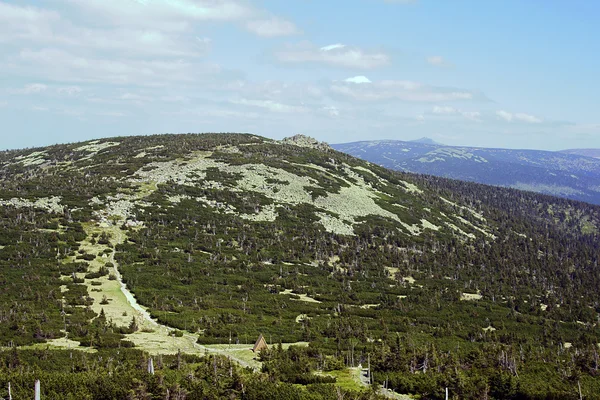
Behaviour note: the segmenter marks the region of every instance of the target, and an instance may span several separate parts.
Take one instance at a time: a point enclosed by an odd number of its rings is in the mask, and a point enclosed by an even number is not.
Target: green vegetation
[[[213,134],[117,138],[90,143],[0,153],[0,334],[5,360],[0,375],[27,391],[34,376],[43,376],[57,393],[62,381],[73,385],[72,398],[108,398],[144,388],[151,398],[164,398],[167,389],[180,386],[188,398],[240,397],[242,382],[249,398],[338,398],[335,382],[353,398],[375,396],[376,390],[363,389],[348,369],[370,363],[375,384],[428,399],[443,398],[445,386],[456,398],[535,399],[579,398],[579,385],[585,399],[600,392],[598,364],[600,271],[598,267],[600,207],[514,190],[389,171],[334,151],[280,143],[250,135]],[[176,353],[178,349],[190,352],[190,369],[165,372],[158,381],[143,372],[142,361],[151,354]],[[94,355],[74,352],[75,361],[64,361],[70,369],[44,369],[31,353],[44,351],[46,345],[95,350]],[[100,396],[93,387],[113,372],[106,359],[120,359],[122,376]],[[272,348],[258,357],[249,350],[261,332]],[[158,323],[149,321],[121,289],[121,280]],[[262,372],[256,374],[232,366],[221,356],[228,356]],[[43,162],[30,165],[17,160],[37,150]],[[222,369],[230,377],[217,384],[210,368]],[[28,368],[13,368],[9,357],[27,358]],[[66,357],[63,351],[47,350],[44,357]],[[278,344],[308,342],[305,347]],[[199,367],[216,361],[217,367]]]

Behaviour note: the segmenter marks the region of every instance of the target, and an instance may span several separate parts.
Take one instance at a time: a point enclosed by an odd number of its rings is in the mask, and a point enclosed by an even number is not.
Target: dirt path
[[[115,260],[116,251],[114,251],[109,255],[110,262],[114,263],[114,272],[118,282],[119,282],[121,290],[130,306],[138,312],[143,318],[146,321],[153,325],[159,325],[158,322],[153,319],[147,310],[138,303],[134,296],[127,288],[125,283],[123,282],[122,277],[118,268],[118,264]],[[115,244],[119,244],[123,243],[126,239],[126,237],[120,229],[113,229],[114,234],[116,236],[114,240]]]

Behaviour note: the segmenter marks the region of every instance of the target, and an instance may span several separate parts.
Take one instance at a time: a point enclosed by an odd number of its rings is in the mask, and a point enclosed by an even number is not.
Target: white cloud
[[[164,115],[188,116],[204,118],[208,118],[225,119],[229,121],[234,120],[249,120],[264,119],[264,113],[232,110],[229,108],[225,108],[212,105],[205,105],[198,108],[188,108],[182,109],[172,112],[163,112]]]
[[[57,12],[51,11],[29,6],[23,7],[0,2],[0,42],[12,42],[18,39],[26,39],[34,37],[52,36],[50,25],[57,21],[61,18]]]
[[[356,76],[345,79],[345,82],[358,83],[356,84],[367,83],[372,83],[371,80],[366,77],[361,75],[362,76]]]
[[[96,115],[100,116],[113,117],[124,117],[128,115],[126,113],[118,111],[101,111],[96,113]]]
[[[45,48],[40,50],[23,49],[12,61],[8,66],[0,67],[0,73],[10,73],[20,75],[33,76],[49,80],[65,82],[90,82],[152,86],[163,86],[169,83],[179,82],[196,83],[206,82],[214,79],[221,71],[220,67],[214,65],[194,63],[180,59],[170,60],[144,60],[115,57],[102,58],[82,56],[64,50],[52,48]]]
[[[13,94],[25,94],[23,95],[38,94],[47,91],[48,87],[46,84],[36,83],[32,83],[24,86],[23,88],[19,89],[10,90],[9,92]]]
[[[514,115],[515,119],[521,121],[529,123],[539,123],[543,122],[541,119],[536,117],[532,115],[522,113],[518,113]]]
[[[240,105],[263,108],[268,110],[272,112],[283,113],[292,113],[305,112],[307,111],[306,107],[300,106],[293,106],[270,100],[259,100],[239,99],[231,100],[231,103],[235,104]]]
[[[284,36],[301,33],[293,23],[280,17],[270,15],[266,12],[254,7],[242,0],[170,0],[66,0],[95,15],[99,15],[109,20],[116,26],[125,26],[151,29],[160,32],[180,32],[188,30],[193,23],[211,21],[218,22],[236,22],[244,25],[247,30],[261,37]]]
[[[332,95],[352,100],[365,102],[384,101],[429,102],[466,101],[471,101],[486,98],[482,95],[471,91],[453,88],[435,87],[411,81],[404,81],[386,80],[374,82],[368,85],[358,85],[348,82],[335,82],[331,84],[329,89]]]
[[[281,102],[298,104],[304,102],[317,103],[323,100],[325,96],[325,89],[313,83],[308,82],[304,83],[290,83],[272,80],[259,82],[248,82],[241,80],[236,80],[220,87],[220,89],[236,95],[242,98],[250,99],[269,100],[277,102]]]
[[[466,118],[473,121],[480,121],[481,113],[476,111],[464,111],[460,113]]]
[[[356,47],[348,46],[338,43],[318,48],[308,42],[304,42],[294,46],[290,46],[275,52],[275,56],[280,62],[289,63],[317,63],[346,68],[372,69],[388,65],[390,61],[390,57],[386,54],[380,51],[369,51]]]
[[[0,42],[18,43],[67,48],[83,53],[89,53],[100,50],[105,51],[115,51],[131,56],[196,56],[208,52],[210,40],[196,40],[191,36],[182,35],[180,31],[161,30],[156,26],[140,27],[125,22],[117,27],[98,27],[78,26],[63,18],[56,12],[29,7],[10,6],[0,3]]]
[[[331,51],[337,49],[341,49],[346,47],[346,45],[338,43],[336,44],[335,44],[324,46],[319,49],[322,51]]]
[[[277,17],[273,17],[266,19],[260,19],[248,21],[246,25],[247,30],[261,37],[273,37],[294,35],[300,33],[297,27],[291,22]]]
[[[83,91],[81,87],[77,86],[70,86],[68,87],[64,87],[58,88],[57,92],[60,94],[70,96],[75,96],[79,94]]]
[[[232,21],[252,17],[258,12],[242,2],[233,0],[150,0],[140,1],[124,0],[66,0],[95,14],[111,18],[114,22],[119,23],[126,21],[131,24],[137,24],[149,26],[159,21],[172,22],[163,26],[177,27],[177,20],[187,19],[205,21]]]
[[[453,65],[441,56],[429,56],[431,57],[427,57],[426,61],[430,64],[435,66],[444,67],[449,67]]]
[[[34,84],[29,84],[25,86],[22,93],[27,94],[34,94],[43,92],[47,90],[48,86],[44,84],[36,83],[32,83]]]
[[[339,117],[340,115],[340,110],[335,106],[326,106],[322,107],[322,109],[326,114],[327,115],[331,117]]]
[[[513,119],[513,114],[510,113],[503,110],[500,110],[496,112],[496,115],[500,118],[505,120],[506,121],[511,122]]]
[[[443,115],[450,115],[457,114],[458,110],[452,107],[446,106],[434,106],[432,111],[434,114]]]
[[[433,106],[432,113],[436,115],[449,116],[458,115],[463,117],[469,120],[476,121],[480,121],[481,113],[477,111],[466,111],[458,109],[453,107],[447,106]]]
[[[139,104],[152,101],[152,97],[138,94],[134,93],[127,92],[120,95],[118,99],[128,101],[135,103],[135,104]]]
[[[189,97],[178,95],[166,95],[168,96],[164,96],[160,97],[160,100],[169,103],[185,103],[190,101]]]
[[[504,120],[508,122],[518,121],[528,123],[539,123],[543,122],[543,120],[535,116],[523,113],[512,113],[502,110],[500,110],[495,113],[499,118]]]

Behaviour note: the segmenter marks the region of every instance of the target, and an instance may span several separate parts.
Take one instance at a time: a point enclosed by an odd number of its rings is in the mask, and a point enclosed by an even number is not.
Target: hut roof
[[[268,346],[262,334],[260,334],[252,350],[253,350],[254,353],[259,352],[264,349],[268,349]]]

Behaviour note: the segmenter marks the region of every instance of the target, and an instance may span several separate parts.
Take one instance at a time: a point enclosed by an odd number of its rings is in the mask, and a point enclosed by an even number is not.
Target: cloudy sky
[[[210,132],[249,132],[279,139],[300,132],[331,143],[376,139],[408,140],[426,136],[447,144],[495,147],[557,149],[580,147],[600,147],[600,27],[600,3],[587,0],[75,0],[0,0],[0,149],[20,148],[114,136],[161,133]]]

